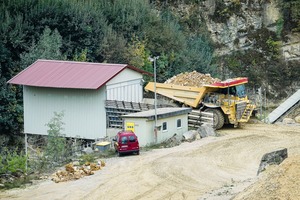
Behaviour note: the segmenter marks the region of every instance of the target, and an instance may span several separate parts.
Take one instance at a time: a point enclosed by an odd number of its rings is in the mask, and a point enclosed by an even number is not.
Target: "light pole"
[[[154,63],[154,104],[155,120],[154,131],[155,139],[155,143],[157,143],[157,100],[156,85],[156,60],[160,57],[158,56],[152,58],[150,57],[149,56],[149,60]]]

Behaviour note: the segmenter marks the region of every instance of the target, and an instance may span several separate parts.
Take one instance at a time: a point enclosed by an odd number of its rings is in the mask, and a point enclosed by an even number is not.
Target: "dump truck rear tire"
[[[223,127],[225,120],[225,118],[222,112],[223,111],[218,110],[220,109],[215,109],[209,108],[205,110],[205,112],[209,112],[214,114],[214,120],[213,125],[215,129],[219,129]]]

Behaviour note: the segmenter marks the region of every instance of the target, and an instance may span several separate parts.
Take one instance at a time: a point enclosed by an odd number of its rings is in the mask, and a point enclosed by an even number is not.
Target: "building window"
[[[163,122],[162,126],[162,130],[165,131],[167,130],[167,122]]]
[[[182,127],[181,124],[181,119],[177,119],[177,128],[181,128]]]

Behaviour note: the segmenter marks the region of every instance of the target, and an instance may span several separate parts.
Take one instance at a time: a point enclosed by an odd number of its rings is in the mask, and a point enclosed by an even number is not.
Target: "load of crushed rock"
[[[196,71],[192,71],[194,72],[186,72],[178,74],[167,80],[163,83],[170,84],[172,84],[184,86],[189,86],[200,87],[204,85],[216,83],[214,82],[220,82],[221,80],[217,78],[213,78],[210,74],[203,74]]]
[[[86,162],[84,165],[80,166],[74,166],[73,163],[68,163],[70,164],[65,165],[65,170],[59,170],[53,174],[52,173],[51,180],[54,181],[56,183],[79,179],[85,176],[93,175],[95,170],[96,171],[102,169],[100,168],[105,166],[105,162],[103,161],[99,161],[98,163],[94,163]]]

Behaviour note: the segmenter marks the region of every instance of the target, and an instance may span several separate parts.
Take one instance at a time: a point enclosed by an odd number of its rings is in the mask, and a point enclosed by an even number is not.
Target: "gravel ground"
[[[273,125],[259,124],[246,124],[244,127],[236,129],[230,128],[219,130],[220,137],[210,137],[202,139],[189,143],[183,143],[176,147],[161,149],[157,149],[145,152],[141,152],[140,156],[134,155],[106,159],[106,167],[99,171],[96,171],[94,175],[85,177],[75,181],[55,183],[50,180],[45,180],[24,189],[15,189],[0,193],[0,199],[41,199],[45,200],[62,199],[70,199],[74,200],[79,199],[103,199],[107,200],[130,199],[134,200],[143,199],[194,199],[221,200],[231,199],[246,192],[249,185],[253,186],[264,174],[263,172],[258,178],[256,174],[260,163],[261,158],[264,154],[278,149],[284,147],[288,148],[288,152],[289,156],[295,156],[300,155],[300,126]]]

